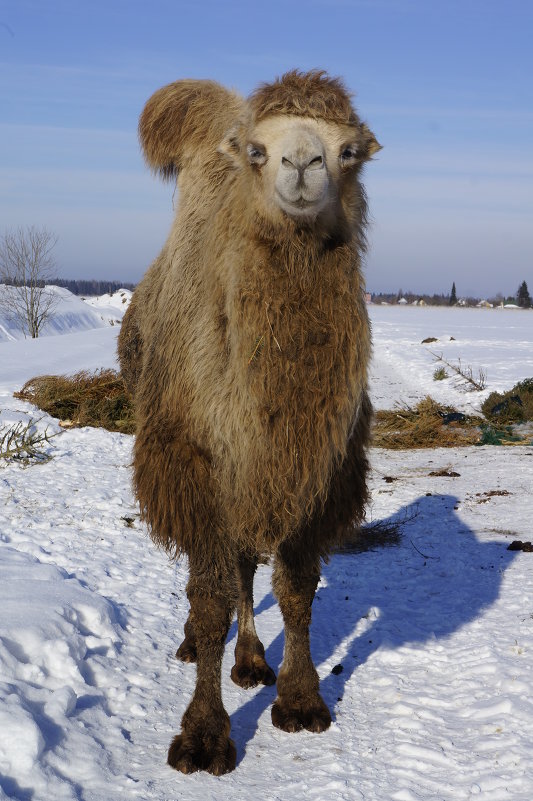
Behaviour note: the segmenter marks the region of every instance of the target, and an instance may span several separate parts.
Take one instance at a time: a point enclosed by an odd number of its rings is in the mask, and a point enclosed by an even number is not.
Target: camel
[[[285,731],[325,731],[332,722],[310,654],[309,627],[321,561],[362,523],[368,496],[366,480],[371,406],[366,389],[371,343],[361,264],[365,248],[367,202],[360,179],[362,167],[381,147],[356,113],[343,82],[320,71],[292,71],[254,91],[247,100],[210,80],[180,80],[159,90],[148,100],[139,122],[140,140],[148,166],[164,178],[177,180],[179,203],[167,242],[139,285],[122,325],[118,348],[123,378],[134,398],[136,425],[133,465],[134,489],[153,540],[172,556],[187,554],[189,566],[187,593],[191,609],[177,657],[197,664],[196,689],[168,751],[168,764],[184,774],[203,769],[218,776],[234,769],[237,757],[221,695],[221,662],[228,628],[237,609],[238,633],[231,679],[243,688],[277,681],[254,626],[253,581],[259,557],[273,556],[273,587],[284,619],[285,645],[272,712],[272,724]]]

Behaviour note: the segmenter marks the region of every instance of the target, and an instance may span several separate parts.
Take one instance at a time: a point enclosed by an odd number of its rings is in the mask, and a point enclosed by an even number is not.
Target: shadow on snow
[[[356,554],[335,554],[321,572],[323,579],[314,599],[311,632],[312,657],[320,675],[327,673],[320,683],[320,690],[334,717],[336,704],[341,702],[345,686],[357,669],[380,648],[397,649],[404,645],[444,639],[480,616],[498,597],[503,573],[517,553],[507,550],[505,541],[482,543],[455,513],[457,498],[450,495],[423,496],[416,502],[417,516],[403,525],[401,544]],[[253,737],[260,717],[275,698],[275,687],[262,687],[231,716],[232,736],[238,749],[238,763],[243,758],[246,745]],[[279,633],[266,651],[267,662],[277,671],[283,656],[283,632]],[[256,616],[277,602],[272,593],[268,593],[256,608]],[[407,510],[401,510],[385,522],[399,521]],[[343,671],[332,675],[331,668],[340,662]],[[228,637],[236,636],[235,623]],[[258,620],[258,634],[261,639],[261,624]]]

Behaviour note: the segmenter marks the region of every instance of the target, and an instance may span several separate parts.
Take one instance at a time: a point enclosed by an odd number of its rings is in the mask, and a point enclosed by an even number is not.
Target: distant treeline
[[[450,301],[450,295],[440,294],[419,294],[411,292],[403,292],[401,289],[400,292],[390,293],[383,292],[379,293],[371,293],[372,301],[377,304],[381,303],[396,304],[402,297],[410,303],[421,300],[427,305],[434,305],[436,306],[449,305]],[[468,300],[474,304],[479,301],[473,298]]]
[[[122,288],[132,290],[135,288],[135,284],[127,282],[105,281],[93,279],[92,280],[70,279],[55,278],[51,283],[55,285],[66,289],[78,296],[99,296],[107,293],[111,294]]]

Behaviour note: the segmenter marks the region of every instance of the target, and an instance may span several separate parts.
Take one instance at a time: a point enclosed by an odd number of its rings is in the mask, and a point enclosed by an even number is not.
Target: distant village
[[[382,305],[443,306],[455,306],[462,307],[522,309],[532,309],[533,305],[525,280],[519,287],[515,296],[504,297],[501,293],[489,298],[462,297],[457,295],[454,282],[450,294],[436,294],[430,295],[399,291],[395,293],[366,293],[366,300],[368,304]]]
[[[450,304],[448,298],[439,296],[436,300],[433,296],[403,296],[399,297],[385,293],[366,293],[366,300],[368,304],[381,305],[399,305],[403,306],[407,305],[418,306],[447,306],[452,305],[462,307],[493,308],[497,307],[515,309],[525,308],[520,306],[515,302],[508,302],[502,299],[491,299],[493,300],[470,298],[459,298],[456,303]]]

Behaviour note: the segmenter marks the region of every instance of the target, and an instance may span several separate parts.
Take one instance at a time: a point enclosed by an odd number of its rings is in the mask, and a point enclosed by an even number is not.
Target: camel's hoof
[[[276,677],[274,672],[261,655],[248,655],[244,658],[239,658],[231,670],[231,679],[239,686],[246,689],[254,687],[260,684],[270,686],[276,682]]]
[[[204,739],[200,736],[192,737],[186,734],[175,735],[169,749],[167,761],[170,766],[176,770],[186,774],[202,770],[206,771],[218,777],[235,769],[236,762],[236,748],[231,738],[219,738],[215,746],[211,749],[206,748]]]
[[[298,704],[284,703],[279,697],[273,705],[271,714],[273,725],[287,732],[294,732],[304,729],[317,733],[324,731],[329,728],[331,721],[331,716],[328,708],[320,696],[318,696],[308,703],[303,702]]]
[[[197,660],[197,651],[195,643],[190,640],[186,637],[178,648],[175,655],[177,659],[187,663],[195,663]]]

